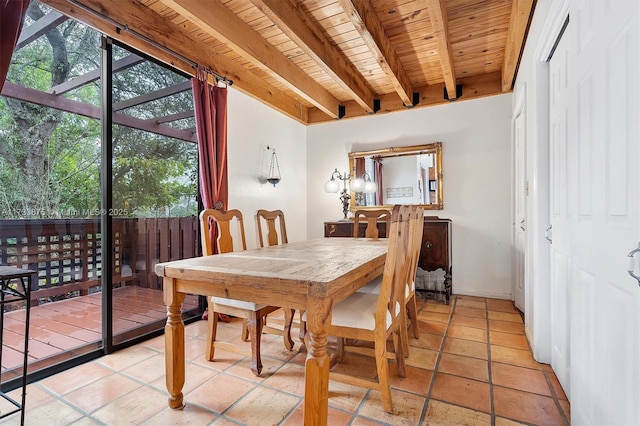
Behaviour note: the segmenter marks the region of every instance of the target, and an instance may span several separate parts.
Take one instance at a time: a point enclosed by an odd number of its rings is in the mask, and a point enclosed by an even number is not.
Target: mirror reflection
[[[442,142],[437,142],[429,144],[403,147],[393,147],[385,149],[369,151],[351,152],[349,156],[349,168],[355,176],[364,176],[374,182],[376,187],[375,191],[354,191],[352,186],[350,205],[351,210],[389,207],[395,204],[421,204],[425,209],[438,210],[443,209],[442,148]]]

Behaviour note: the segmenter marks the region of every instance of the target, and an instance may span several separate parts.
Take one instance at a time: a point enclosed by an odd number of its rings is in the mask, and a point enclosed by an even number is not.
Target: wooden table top
[[[200,294],[266,303],[295,308],[303,308],[306,302],[304,298],[311,292],[320,295],[330,295],[339,300],[343,296],[332,293],[339,290],[347,281],[358,287],[381,273],[388,246],[388,240],[375,240],[363,238],[321,238],[238,252],[220,254],[157,264],[155,270],[157,276],[176,279],[176,290],[181,291],[183,281],[189,281],[189,292]],[[364,269],[366,276],[359,276],[354,281],[353,270],[359,270],[358,274],[362,275],[362,265],[366,265]],[[350,294],[347,289],[344,296]],[[206,285],[213,282],[217,285]]]

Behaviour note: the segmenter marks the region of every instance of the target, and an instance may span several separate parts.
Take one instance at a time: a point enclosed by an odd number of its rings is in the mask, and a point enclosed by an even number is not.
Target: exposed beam
[[[255,66],[265,70],[273,77],[300,96],[320,109],[333,118],[339,118],[338,114],[340,101],[336,98],[326,89],[293,63],[281,52],[218,0],[201,1],[187,0],[160,0],[165,4],[219,40],[238,53]]]
[[[502,91],[507,92],[512,89],[520,59],[521,52],[524,48],[524,44],[526,33],[536,0],[513,0],[510,21],[505,49],[504,63],[502,69]]]
[[[103,1],[97,0],[42,0],[40,1],[63,13],[88,25],[109,36],[181,70],[191,75],[195,74],[192,64],[149,43],[144,38],[154,40],[169,49],[234,81],[233,87],[242,92],[270,106],[297,121],[307,125],[308,108],[267,83],[262,78],[251,72],[247,72],[243,67],[224,55],[199,42],[195,41],[183,33],[181,27],[162,17],[136,0]],[[134,27],[136,33],[127,30]],[[114,21],[120,24],[115,26]]]
[[[413,106],[412,94],[414,90],[411,82],[403,66],[385,33],[382,25],[370,1],[366,0],[339,0],[340,4],[362,38],[400,97],[403,103],[407,106]]]
[[[194,110],[188,110],[190,111],[185,111],[161,117],[159,117],[147,120],[148,121],[154,122],[159,124],[163,123],[172,122],[188,118],[194,117]]]
[[[68,19],[68,17],[55,10],[46,14],[23,30],[17,43],[15,49],[16,51],[20,49],[46,33],[52,28],[57,26]]]
[[[375,112],[373,108],[374,94],[366,81],[345,56],[339,53],[323,35],[323,30],[308,17],[300,8],[298,3],[294,4],[286,0],[250,0],[257,7],[287,36],[310,57],[335,81],[368,113]]]
[[[100,69],[95,69],[73,79],[66,81],[47,90],[47,93],[56,94],[60,95],[82,86],[91,82],[96,81],[100,78]],[[131,54],[112,63],[112,70],[114,73],[134,66],[144,61],[144,59],[134,54]]]
[[[427,0],[428,11],[434,35],[438,48],[439,56],[445,85],[449,99],[453,101],[456,97],[456,77],[450,38],[448,27],[448,23],[445,0]]]
[[[459,102],[465,100],[488,96],[502,94],[501,87],[501,72],[497,72],[459,79],[459,83],[464,84],[464,94],[458,100]],[[415,89],[420,95],[420,101],[415,108],[419,108],[449,103],[442,96],[444,87],[444,83],[439,83],[420,88]],[[381,96],[381,107],[376,115],[404,110],[406,109],[400,100],[394,93]],[[309,124],[315,124],[330,121],[328,117],[320,111],[312,107],[309,112]],[[347,119],[355,117],[364,116],[365,113],[349,107],[355,102],[352,101],[347,103],[347,113],[343,119]]]
[[[113,104],[113,110],[118,111],[152,101],[179,93],[192,90],[192,84],[190,80],[180,83],[138,96]]]
[[[7,97],[40,105],[96,119],[100,119],[100,108],[96,106],[79,102],[74,100],[28,88],[6,81],[0,94]],[[113,122],[117,124],[190,142],[197,142],[197,138],[196,134],[186,130],[179,129],[164,125],[155,123],[149,120],[144,120],[120,113],[113,113]]]

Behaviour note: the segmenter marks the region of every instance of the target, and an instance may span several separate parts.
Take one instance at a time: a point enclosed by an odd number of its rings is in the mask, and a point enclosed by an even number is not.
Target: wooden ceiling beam
[[[434,36],[436,40],[444,80],[449,100],[456,100],[456,78],[450,36],[448,28],[448,19],[444,0],[426,0],[430,19],[432,26]]]
[[[190,75],[195,75],[192,64],[149,43],[140,36],[156,42],[192,61],[232,80],[234,88],[270,106],[293,119],[307,125],[308,107],[283,93],[252,72],[246,70],[234,61],[184,34],[181,27],[162,17],[136,0],[103,1],[97,0],[39,0],[43,3],[63,13],[88,25],[109,36],[145,53]],[[116,26],[113,21],[123,25]],[[134,33],[127,28],[136,29]]]
[[[323,30],[308,17],[300,8],[298,3],[294,4],[289,1],[277,0],[250,0],[257,7],[288,37],[313,60],[335,81],[368,113],[374,113],[374,95],[368,83],[347,58],[331,45],[330,41],[323,35]]]
[[[161,0],[163,4],[169,7],[238,53],[255,66],[264,70],[281,83],[292,90],[297,94],[323,111],[332,118],[340,118],[340,101],[326,89],[293,63],[281,52],[224,5],[217,0]]]
[[[15,50],[16,51],[20,49],[46,33],[51,29],[66,21],[68,17],[55,10],[48,13],[30,25],[21,32],[20,37],[16,45]]]
[[[464,93],[458,100],[459,102],[466,100],[488,96],[502,94],[501,87],[501,74],[498,70],[497,72],[459,79],[460,83],[465,87]],[[416,108],[426,107],[449,103],[443,98],[444,82],[415,89],[419,94],[419,103]],[[376,115],[407,110],[395,93],[390,93],[381,96],[381,107]],[[309,124],[315,124],[330,121],[323,113],[315,108],[310,108],[309,115]],[[347,119],[360,116],[364,116],[365,114],[350,106],[354,101],[346,102],[346,116],[342,119]]]
[[[513,0],[504,58],[502,70],[502,92],[509,92],[512,88],[516,75],[522,50],[524,49],[526,33],[536,0]]]
[[[338,0],[341,6],[384,72],[403,102],[407,106],[413,106],[413,86],[404,68],[384,31],[382,24],[369,0]]]

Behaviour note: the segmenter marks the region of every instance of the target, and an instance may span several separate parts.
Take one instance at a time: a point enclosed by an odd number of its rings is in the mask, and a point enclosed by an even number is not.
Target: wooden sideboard
[[[444,281],[445,303],[449,303],[452,289],[451,240],[452,224],[450,219],[442,219],[436,216],[427,216],[424,220],[422,243],[418,266],[426,271],[434,271],[440,268],[445,272]],[[330,221],[324,223],[324,237],[352,237],[354,225],[352,220],[343,220],[339,221]],[[386,226],[385,222],[377,222],[380,237],[386,237]],[[366,226],[366,223],[360,223],[359,236],[363,237]]]

